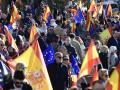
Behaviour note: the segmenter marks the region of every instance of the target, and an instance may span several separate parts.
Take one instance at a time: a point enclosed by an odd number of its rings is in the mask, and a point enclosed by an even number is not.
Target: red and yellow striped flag
[[[91,18],[89,14],[90,13],[87,13],[87,17],[86,24],[86,29],[88,32],[90,28]]]
[[[51,12],[49,6],[46,6],[45,11],[44,9],[43,20],[47,21],[48,18]]]
[[[31,85],[32,85],[33,89],[34,90],[53,90],[51,84],[48,73],[46,67],[43,57],[43,56],[42,54],[38,43],[35,43],[38,41],[35,41],[26,51],[15,59],[16,62],[22,63],[26,66],[24,67],[27,67],[25,71],[26,77],[26,78]]]
[[[112,27],[110,25],[109,28],[105,29],[104,31],[99,34],[100,38],[102,42],[102,43],[106,44],[108,40],[112,35]]]
[[[91,39],[90,45],[87,52],[82,64],[81,69],[79,73],[78,78],[79,79],[84,76],[86,75],[90,75],[92,70],[96,64],[97,65],[100,64],[100,60],[95,46],[94,43],[93,39],[92,41]],[[96,79],[96,76],[95,77]],[[97,77],[98,77],[98,76],[97,75]]]
[[[112,16],[112,7],[110,3],[108,6],[107,12],[107,16]]]
[[[106,85],[106,90],[120,90],[120,64],[118,64],[114,71],[112,73],[109,80],[108,81]]]
[[[71,10],[70,8],[70,12],[74,15],[72,16],[75,16],[77,12],[77,10],[72,8]]]
[[[7,38],[8,44],[12,46],[16,51],[17,53],[19,50],[17,46],[16,43],[11,34],[8,30],[8,28],[9,27],[5,26],[5,33]]]
[[[97,7],[96,7],[93,13],[93,17],[96,18],[97,18],[98,12]]]
[[[36,23],[32,24],[30,35],[29,42],[31,43],[35,40],[37,33],[37,28],[35,24]]]
[[[74,22],[70,23],[72,24],[71,27],[72,25],[71,30],[72,31],[70,32],[75,33],[76,27],[76,23]]]
[[[10,21],[11,24],[15,23],[17,20],[21,18],[21,14],[20,16],[19,13],[15,5],[13,3],[12,10]]]
[[[95,10],[96,4],[94,0],[92,0],[89,8],[88,12],[93,12]]]
[[[82,0],[79,0],[78,3],[77,9],[82,8]]]
[[[100,5],[98,11],[98,12],[101,16],[103,12],[103,2],[100,2]]]

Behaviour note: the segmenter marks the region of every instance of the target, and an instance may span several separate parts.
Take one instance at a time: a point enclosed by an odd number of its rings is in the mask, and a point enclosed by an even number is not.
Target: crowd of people
[[[71,9],[76,9],[77,11],[77,6],[71,6],[72,4],[70,5],[71,0],[66,4],[64,10],[57,9],[55,6],[51,12],[52,18],[49,23],[45,20],[44,19],[44,14],[48,5],[47,3],[41,2],[39,6],[25,5],[25,9],[18,13],[22,16],[19,20],[18,19],[14,28],[9,28],[12,4],[16,2],[12,2],[7,9],[7,13],[3,13],[1,9],[0,12],[0,23],[1,27],[0,32],[0,59],[9,69],[9,65],[7,63],[8,60],[13,59],[22,54],[31,44],[29,41],[30,33],[32,25],[35,24],[37,28],[38,37],[37,39],[39,43],[46,65],[50,79],[53,89],[54,90],[105,90],[105,85],[116,65],[119,64],[120,56],[120,12],[116,12],[118,13],[111,16],[106,17],[105,15],[98,15],[96,19],[92,17],[92,23],[94,27],[94,34],[93,32],[92,36],[90,32],[86,30],[87,16],[88,12],[86,11],[82,11],[83,14],[85,18],[84,19],[81,23],[75,23],[73,10]],[[99,80],[96,81],[91,84],[90,82],[93,75],[89,75],[79,79],[78,81],[74,82],[73,78],[78,75],[83,61],[89,46],[91,39],[93,39],[102,65],[98,65]],[[25,67],[21,64],[17,64],[15,72],[14,75],[10,75],[13,73],[10,73],[6,75],[1,74],[0,79],[1,89],[3,86],[3,90],[32,90],[32,88],[29,84],[25,83],[25,75],[24,71]],[[4,29],[6,29],[6,25],[7,26],[13,37],[19,50],[18,52],[10,45],[9,44],[8,39],[5,33]],[[110,38],[104,42],[102,41],[100,36],[99,34],[109,27],[110,25],[112,28],[112,33]],[[51,56],[50,57],[46,57],[45,53],[48,47],[52,47],[49,51],[47,51]],[[2,69],[0,69],[0,74],[2,71]],[[52,55],[51,53],[51,49],[52,49]],[[73,28],[73,24],[75,25]]]

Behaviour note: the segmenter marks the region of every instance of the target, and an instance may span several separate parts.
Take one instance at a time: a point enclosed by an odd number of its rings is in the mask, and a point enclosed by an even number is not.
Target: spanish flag
[[[47,21],[48,18],[51,13],[49,6],[47,5],[44,11],[43,18],[43,20]]]
[[[98,68],[96,64],[92,69],[91,74],[92,78],[90,82],[91,86],[93,82],[99,79],[98,74]]]
[[[102,43],[106,44],[108,40],[112,35],[112,27],[110,25],[109,28],[105,29],[104,31],[99,34],[100,38],[102,42]]]
[[[103,2],[100,2],[100,5],[98,11],[98,12],[101,16],[103,12]]]
[[[87,17],[86,24],[86,29],[88,32],[90,28],[91,18],[89,14],[90,13],[87,13]]]
[[[11,24],[15,23],[17,20],[21,18],[21,14],[20,16],[16,6],[13,4],[12,9],[10,21]]]
[[[34,90],[53,90],[51,84],[48,74],[45,64],[42,53],[41,52],[40,48],[38,43],[34,42],[25,52],[15,59],[16,62],[22,63],[26,66],[24,67],[27,67],[25,71],[26,77],[26,78],[31,85],[32,85],[33,89]]]
[[[74,33],[75,33],[76,29],[76,24],[77,23],[73,22],[71,24],[72,28],[71,26],[71,32]]]
[[[80,72],[79,71],[78,79],[79,79],[84,76],[87,75],[91,75],[91,73],[93,69],[96,65],[101,64],[100,61],[96,48],[94,44],[94,42],[95,41],[91,40],[90,45],[86,54],[85,59],[84,57],[83,61]],[[93,76],[97,79],[99,77],[97,76]],[[98,75],[97,73],[96,75]],[[95,80],[94,78],[93,80]],[[95,71],[95,73],[96,73],[96,72]]]
[[[37,28],[35,24],[36,23],[33,23],[31,29],[29,41],[31,44],[36,38],[37,32]]]
[[[112,8],[111,4],[109,4],[107,10],[107,16],[112,16]]]
[[[98,12],[97,7],[96,7],[93,13],[93,17],[96,18],[97,18]]]
[[[83,7],[82,6],[82,0],[79,0],[78,3],[77,9],[81,8],[80,9]]]
[[[70,8],[70,12],[74,15],[72,16],[76,16],[77,12],[77,10],[72,8],[71,10]]]
[[[14,39],[9,31],[7,26],[4,26],[5,30],[5,32],[7,39],[9,45],[13,47],[16,51],[17,53],[19,50],[16,44]]]
[[[112,73],[109,80],[108,81],[106,85],[106,90],[120,90],[120,64],[118,64],[114,71]]]
[[[96,4],[94,0],[92,0],[89,8],[88,12],[93,12],[95,10],[96,6]]]

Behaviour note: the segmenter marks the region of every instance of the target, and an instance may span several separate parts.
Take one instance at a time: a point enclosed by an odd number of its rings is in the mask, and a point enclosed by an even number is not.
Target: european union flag
[[[5,65],[3,61],[0,60],[0,84],[1,86],[4,85],[4,79],[3,81],[4,76],[10,74],[11,72],[9,68]]]
[[[7,26],[9,31],[12,33],[13,32],[13,28],[11,24],[8,24]]]
[[[91,37],[93,37],[95,34],[95,32],[93,24],[91,22],[90,27],[90,28],[89,32]]]
[[[72,74],[78,74],[79,72],[79,68],[77,60],[77,57],[76,57],[72,55],[71,57],[72,69]]]
[[[83,23],[81,22],[85,19],[83,14],[80,8],[77,10],[77,11],[76,15],[74,17],[75,23]]]
[[[53,15],[50,13],[47,19],[47,25],[49,28],[50,24],[51,19],[53,19]]]
[[[53,63],[54,63],[54,49],[52,45],[48,45],[48,47],[43,51],[43,55],[46,65]]]

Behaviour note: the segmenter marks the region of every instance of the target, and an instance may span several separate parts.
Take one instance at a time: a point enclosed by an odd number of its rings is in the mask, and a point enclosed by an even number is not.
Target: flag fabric
[[[0,61],[0,67],[2,71],[3,75],[7,75],[11,73],[11,71],[8,66],[7,67],[3,61]]]
[[[113,26],[109,25],[108,29],[110,33],[111,37],[112,35],[112,27]]]
[[[7,26],[10,33],[13,33],[13,28],[11,24],[8,24]]]
[[[7,38],[8,44],[16,50],[16,52],[19,52],[19,50],[14,39],[9,31],[7,26],[5,26],[4,29],[5,29],[5,33]]]
[[[95,11],[96,5],[95,1],[93,0],[92,0],[89,8],[88,12],[91,12]]]
[[[71,32],[74,33],[75,33],[76,29],[76,24],[77,23],[73,22],[71,24]]]
[[[4,62],[1,60],[0,61],[0,85],[3,86],[4,84],[4,80],[3,80],[5,75],[11,74],[11,70],[7,67],[9,66],[6,66]]]
[[[120,90],[120,64],[118,64],[114,71],[112,73],[109,80],[108,81],[106,85],[106,90]]]
[[[106,44],[106,43],[111,36],[112,31],[111,27],[110,27],[106,29],[98,35],[100,36],[102,42],[105,44]]]
[[[98,12],[98,8],[95,4],[95,8],[93,12],[93,17],[96,18],[97,18]]]
[[[32,42],[32,45],[20,56],[15,59],[17,63],[18,62],[25,64],[26,68],[27,66],[26,73],[26,78],[30,83],[32,86],[34,90],[53,90],[52,87],[48,74],[45,63],[43,57],[42,53],[40,49],[38,41],[36,40],[37,30],[35,25],[34,23],[31,29],[30,37],[29,41]]]
[[[90,13],[87,13],[87,17],[86,24],[86,29],[88,32],[90,28],[91,18],[89,14]]]
[[[80,0],[78,1],[78,5],[77,9],[81,8],[80,9],[83,7],[82,6],[82,0]]]
[[[100,2],[100,5],[98,11],[98,12],[101,16],[103,12],[103,2]]]
[[[83,60],[83,61],[80,72],[79,71],[78,79],[79,79],[84,76],[86,75],[90,75],[93,67],[96,65],[101,64],[100,61],[100,59],[97,52],[95,45],[93,40],[91,40],[89,47],[84,59]],[[98,77],[98,76],[97,75],[97,77]]]
[[[74,74],[78,75],[79,71],[80,70],[78,65],[77,58],[76,57],[72,55],[70,58],[71,59],[72,69],[72,74]]]
[[[54,61],[54,54],[55,54],[53,46],[51,44],[49,45],[48,46],[43,52],[43,55],[46,65],[54,63],[55,59]]]
[[[93,13],[93,17],[96,18],[97,18],[98,12],[96,8]]]
[[[70,9],[70,12],[74,15],[72,16],[76,16],[77,12],[77,10],[75,9]]]
[[[95,30],[93,24],[91,22],[90,27],[90,28],[89,32],[91,37],[93,37],[95,34]]]
[[[15,5],[14,3],[12,6],[12,11],[10,21],[11,24],[15,23],[17,20],[21,18],[21,14],[20,16],[16,6]]]
[[[107,8],[106,16],[112,16],[112,7],[110,3]]]
[[[50,24],[52,18],[53,20],[53,15],[50,13],[47,19],[47,22],[46,24],[49,28]]]
[[[75,23],[83,23],[81,22],[85,19],[83,14],[80,8],[77,10],[77,11],[76,15],[74,17]]]
[[[44,61],[43,56],[42,54],[38,43],[34,42],[27,50],[15,59],[16,62],[22,63],[26,66],[24,67],[27,67],[25,71],[26,77],[26,78],[30,84],[31,84],[34,90],[53,90],[51,84],[47,71],[46,66]]]
[[[47,5],[44,12],[43,16],[43,20],[47,21],[49,16],[50,16],[51,12],[49,6]]]
[[[97,65],[95,65],[92,70],[91,73],[92,78],[90,82],[91,86],[92,85],[94,81],[99,80],[98,75],[98,69]]]
[[[34,41],[37,37],[36,38],[37,32],[37,28],[35,24],[36,23],[32,24],[30,35],[29,41],[30,43],[34,42]]]
[[[16,68],[17,62],[14,60],[10,59],[5,62],[8,64],[8,65],[11,71],[11,72],[13,76]]]

